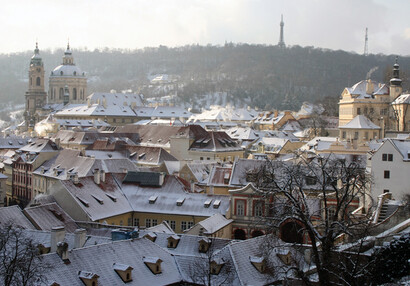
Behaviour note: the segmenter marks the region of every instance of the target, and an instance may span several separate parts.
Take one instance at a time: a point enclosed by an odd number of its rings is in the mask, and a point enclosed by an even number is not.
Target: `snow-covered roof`
[[[306,144],[301,147],[300,146],[300,150],[305,151],[313,150],[317,151],[324,150],[328,150],[333,143],[339,140],[338,139],[337,137],[315,137],[306,143]]]
[[[44,263],[54,266],[45,271],[44,275],[49,282],[54,281],[62,286],[80,286],[85,285],[79,277],[79,271],[84,271],[98,275],[98,285],[123,285],[124,283],[113,267],[114,263],[119,263],[132,267],[132,275],[133,279],[126,284],[129,285],[171,285],[178,284],[181,280],[179,269],[173,256],[166,250],[147,239],[141,238],[140,239],[117,241],[84,248],[74,249],[69,252],[69,257],[70,263],[64,263],[57,253],[48,254],[43,256]],[[154,274],[144,263],[145,257],[156,257],[162,261],[160,274]],[[51,286],[51,283],[46,284]]]
[[[392,139],[388,138],[387,140],[391,142],[400,153],[402,156],[404,161],[410,161],[410,140],[408,140]]]
[[[188,121],[190,122],[205,121],[221,121],[232,122],[239,121],[244,122],[253,120],[257,116],[257,112],[251,109],[240,108],[236,108],[229,106],[225,107],[214,105],[210,107],[210,110],[205,110],[200,114],[193,115]]]
[[[128,117],[135,116],[135,114],[131,107],[118,104],[106,105],[105,107],[104,105],[95,103],[90,105],[86,104],[70,104],[65,107],[56,113],[56,116],[60,117],[69,116],[98,116],[102,117],[109,116],[123,117],[126,116]]]
[[[129,203],[111,174],[105,174],[105,182],[101,182],[98,186],[94,181],[94,176],[79,178],[79,183],[75,184],[71,180],[61,181],[61,183],[71,196],[77,203],[77,204],[88,216],[91,221],[95,221],[131,212],[133,211]],[[58,203],[59,198],[55,197]]]
[[[164,119],[168,119],[175,118],[173,119],[182,118],[186,119],[188,118],[192,115],[191,112],[179,107],[169,106],[146,107],[141,106],[138,106],[133,109],[138,117],[149,117],[153,119],[155,118]]]
[[[137,106],[143,106],[141,95],[132,93],[111,93],[95,92],[88,96],[87,99],[90,103],[91,104],[95,104],[97,103],[101,105],[107,104],[105,105],[109,106],[115,105],[124,106],[129,106],[133,108]]]
[[[227,225],[233,222],[233,221],[234,220],[225,218],[223,215],[219,214],[215,214],[210,217],[198,223],[200,225],[204,228],[204,233],[207,234],[213,234]]]
[[[324,109],[322,105],[321,104],[317,105],[313,104],[309,102],[303,102],[303,103],[300,109],[296,114],[296,117],[304,116],[308,116],[313,114],[314,113],[320,114],[324,112]]]
[[[196,194],[188,192],[189,186],[184,185],[176,176],[166,175],[164,182],[161,186],[141,186],[136,184],[122,183],[121,188],[135,212],[145,212],[163,214],[188,215],[208,217],[216,213],[226,214],[230,206],[230,198],[225,196],[219,195],[210,196],[205,194]],[[207,207],[204,203],[211,198],[212,202],[211,207]],[[213,207],[212,204],[219,199],[221,204],[217,207]],[[185,198],[182,204],[178,206],[177,201]],[[154,197],[157,199],[153,202],[149,199]]]
[[[75,65],[64,65],[64,64],[56,67],[51,73],[50,77],[74,77],[85,78],[85,74],[80,68]]]
[[[339,128],[348,129],[381,129],[381,127],[380,127],[375,124],[369,119],[366,116],[362,115],[357,115],[357,116],[344,126],[339,126]]]
[[[399,96],[391,103],[395,105],[398,104],[410,104],[410,94],[403,94]]]
[[[387,86],[384,85],[380,83],[370,80],[363,80],[350,87],[346,88],[349,93],[359,99],[366,99],[373,98],[375,94],[380,95],[384,95],[389,93]],[[368,89],[372,92],[371,93],[367,93],[368,90],[367,87],[368,83],[373,85],[373,89]]]

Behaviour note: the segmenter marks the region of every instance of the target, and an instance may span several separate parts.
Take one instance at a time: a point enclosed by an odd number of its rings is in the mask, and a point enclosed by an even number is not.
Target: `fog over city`
[[[206,45],[222,45],[226,42],[277,45],[279,38],[279,24],[282,13],[284,17],[285,27],[285,41],[287,45],[311,46],[359,53],[363,53],[365,28],[369,28],[369,53],[409,55],[410,37],[410,22],[407,14],[410,9],[410,2],[397,0],[330,1],[324,0],[307,1],[303,0],[284,1],[252,0],[204,1],[190,0],[160,0],[156,1],[126,0],[119,1],[107,0],[81,0],[65,1],[43,0],[36,1],[22,0],[3,3],[0,15],[2,45],[0,47],[0,53],[11,53],[32,50],[34,41],[38,41],[42,49],[53,49],[65,47],[68,37],[74,48],[86,48],[90,50],[105,48],[133,49],[163,45],[171,47],[195,44]]]

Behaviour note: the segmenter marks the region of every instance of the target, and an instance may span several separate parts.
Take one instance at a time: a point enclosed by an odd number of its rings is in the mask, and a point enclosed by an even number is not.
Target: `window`
[[[366,130],[365,135],[366,136],[364,136],[366,140],[368,139],[369,135],[369,134]]]
[[[364,109],[364,114],[366,115],[368,112],[368,108],[366,106]]]
[[[40,77],[37,77],[36,80],[36,85],[39,86],[41,85],[41,81]]]
[[[146,219],[145,222],[146,229],[147,228],[151,227],[151,219]]]
[[[310,176],[306,176],[305,181],[306,179],[306,184],[309,185],[315,185],[317,181],[315,177]]]
[[[134,218],[134,226],[139,226],[139,219],[138,218]]]
[[[234,201],[236,202],[236,215],[240,216],[244,216],[245,214],[245,201],[243,200],[238,200]]]
[[[354,134],[354,138],[356,141],[359,137],[359,132],[355,132]]]
[[[263,216],[263,202],[261,201],[256,201],[254,204],[254,216]]]
[[[158,223],[157,219],[152,219],[152,226],[156,226]]]
[[[384,177],[385,179],[389,179],[390,177],[390,171],[386,170],[384,172]]]
[[[361,113],[361,108],[357,108],[357,115],[360,115]]]
[[[382,154],[382,161],[393,161],[393,154]]]
[[[75,88],[73,88],[73,100],[77,100],[77,89]]]
[[[60,100],[63,99],[64,92],[63,88],[60,88],[59,91],[59,98]]]
[[[187,222],[186,221],[182,221],[181,224],[181,231],[183,231],[187,229]]]
[[[128,218],[128,226],[132,226],[132,218]]]
[[[188,223],[188,229],[192,228],[194,224],[192,223],[194,222],[190,221]]]
[[[343,131],[342,134],[342,138],[345,139],[346,137],[346,131]]]
[[[200,160],[203,160],[203,157],[200,157]]]
[[[388,189],[384,189],[383,192],[384,193],[389,193],[389,190]]]
[[[116,123],[116,118],[113,118],[113,123]]]
[[[170,225],[171,229],[175,231],[176,226],[176,222],[174,221],[170,221]]]

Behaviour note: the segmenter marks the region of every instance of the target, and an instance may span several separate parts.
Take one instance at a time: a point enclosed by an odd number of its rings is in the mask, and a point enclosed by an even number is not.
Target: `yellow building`
[[[397,122],[396,121],[397,127],[396,131],[397,130],[402,132],[406,132],[410,131],[410,94],[403,94],[398,97],[392,102],[392,106]]]
[[[363,115],[370,119],[375,124],[383,129],[392,130],[396,130],[397,128],[395,113],[391,105],[392,102],[402,94],[402,82],[399,76],[399,66],[396,59],[393,70],[393,77],[390,81],[390,85],[382,84],[376,82],[369,79],[361,81],[351,87],[347,87],[343,90],[339,104],[339,126],[344,126],[359,115]]]

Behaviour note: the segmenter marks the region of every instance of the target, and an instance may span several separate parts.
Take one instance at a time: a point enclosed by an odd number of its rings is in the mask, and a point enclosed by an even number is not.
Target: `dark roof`
[[[161,176],[165,175],[157,172],[141,172],[129,171],[125,177],[123,181],[123,183],[136,183],[142,186],[161,186],[161,182],[160,180]]]
[[[74,232],[78,227],[74,220],[58,205],[55,203],[48,204],[37,206],[27,208],[23,211],[29,219],[37,228],[37,229],[51,231],[52,227],[64,226],[65,230],[69,232]]]

